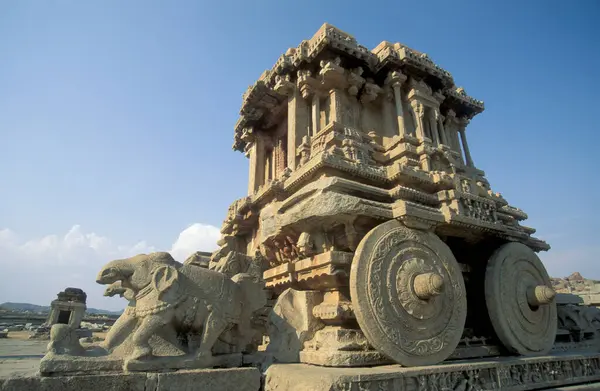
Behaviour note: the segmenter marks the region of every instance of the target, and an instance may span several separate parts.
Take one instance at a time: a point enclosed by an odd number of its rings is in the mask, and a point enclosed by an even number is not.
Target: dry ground
[[[17,332],[9,332],[8,338],[0,338],[0,378],[19,376],[32,376],[38,371],[40,359],[44,356],[49,340],[29,340],[30,331],[19,331]],[[94,333],[93,335],[104,339],[106,333]]]

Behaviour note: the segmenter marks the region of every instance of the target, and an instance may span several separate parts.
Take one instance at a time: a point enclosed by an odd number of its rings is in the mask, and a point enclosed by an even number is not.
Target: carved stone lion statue
[[[125,310],[109,331],[101,344],[86,352],[77,341],[72,341],[72,333],[59,327],[52,328],[53,338],[49,353],[70,356],[99,356],[99,350],[104,351],[104,355],[123,360],[124,369],[145,370],[145,363],[161,362],[162,367],[179,368],[176,362],[185,360],[187,366],[191,362],[193,367],[209,366],[213,355],[213,344],[225,335],[228,345],[234,347],[231,352],[242,352],[256,334],[252,322],[252,314],[266,305],[266,293],[263,279],[252,268],[231,277],[223,273],[192,263],[182,264],[174,260],[170,254],[163,251],[150,254],[140,254],[130,258],[115,260],[105,265],[98,274],[97,282],[107,286],[104,296],[118,295],[127,299],[129,303]],[[167,344],[171,348],[162,348]]]
[[[251,313],[266,305],[266,299],[262,283],[254,276],[238,272],[233,278],[228,278],[225,274],[191,264],[183,265],[175,261],[170,254],[163,252],[148,254],[141,254],[130,258],[112,261],[103,267],[97,278],[97,283],[109,285],[107,294],[117,293],[130,296],[130,304],[108,334],[102,346],[108,350],[112,349],[115,342],[123,339],[120,333],[129,331],[127,325],[132,322],[138,323],[132,338],[134,349],[128,360],[137,360],[151,358],[153,353],[149,341],[164,326],[171,326],[179,333],[200,333],[200,345],[195,354],[199,358],[211,355],[211,350],[215,342],[224,331],[234,328],[240,344],[246,343],[248,338]],[[113,285],[120,282],[120,287]]]

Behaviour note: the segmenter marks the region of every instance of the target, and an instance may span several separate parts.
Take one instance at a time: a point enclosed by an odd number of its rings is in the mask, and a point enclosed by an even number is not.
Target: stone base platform
[[[130,391],[190,391],[203,390],[236,391],[258,391],[261,386],[261,375],[259,370],[255,368],[232,368],[226,369],[187,370],[172,372],[152,373],[117,373],[93,375],[47,377],[34,376],[26,377],[0,378],[0,391]]]
[[[320,367],[303,364],[277,364],[270,366],[266,373],[264,391],[282,390],[291,391],[317,390],[322,391],[363,390],[394,391],[499,390],[507,391],[526,390],[600,390],[600,352],[587,354],[558,354],[535,357],[509,357],[474,360],[459,360],[434,366],[405,368],[397,365],[393,365],[365,368],[334,368]]]
[[[241,353],[231,354],[208,357],[204,360],[198,360],[194,357],[180,356],[176,358],[172,357],[157,357],[147,361],[130,361],[125,366],[122,358],[113,358],[105,356],[98,357],[55,355],[49,353],[40,361],[40,373],[44,376],[61,376],[109,372],[122,372],[125,368],[127,372],[145,372],[170,370],[170,371],[186,369],[185,370],[207,368],[224,368],[241,367],[243,360]]]

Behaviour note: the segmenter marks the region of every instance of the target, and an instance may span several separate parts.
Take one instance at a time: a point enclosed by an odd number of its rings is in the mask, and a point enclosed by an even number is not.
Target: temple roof
[[[359,66],[375,79],[380,79],[390,71],[399,70],[424,80],[442,93],[457,115],[471,118],[484,110],[484,103],[467,95],[464,89],[455,85],[452,75],[433,61],[427,54],[414,50],[403,44],[384,41],[372,50],[360,45],[353,36],[325,22],[310,40],[304,40],[295,48],[290,48],[278,59],[273,67],[262,74],[256,83],[249,87],[243,95],[243,100],[239,119],[236,123],[233,149],[243,151],[246,143],[245,136],[250,132],[249,128],[262,122],[266,116],[278,107],[287,99],[281,89],[276,90],[275,85],[283,81],[291,84],[294,71],[309,69],[311,65],[324,57],[328,53],[340,56],[355,66]]]

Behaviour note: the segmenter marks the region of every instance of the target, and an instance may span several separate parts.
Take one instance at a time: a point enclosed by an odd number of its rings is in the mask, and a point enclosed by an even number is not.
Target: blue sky
[[[325,21],[353,34],[361,44],[373,49],[381,40],[400,42],[426,53],[452,73],[457,84],[486,103],[486,111],[474,120],[467,131],[475,164],[486,172],[493,188],[530,215],[528,221],[554,248],[542,257],[552,275],[565,275],[576,270],[600,280],[597,210],[600,189],[595,177],[597,171],[600,49],[600,29],[595,21],[600,13],[599,1],[508,1],[352,2],[200,1],[24,1],[0,1],[0,240],[0,264],[3,268],[0,301],[27,301],[43,304],[68,283],[98,293],[92,278],[107,256],[143,249],[187,250],[195,246],[211,247],[230,202],[245,195],[247,187],[247,159],[230,149],[243,91],[286,50],[311,37]],[[90,296],[91,303],[108,307],[123,305],[114,301],[98,301]],[[29,283],[37,288],[17,293],[14,288]],[[193,234],[205,233],[207,238],[199,239]],[[101,252],[96,242],[105,243]]]

